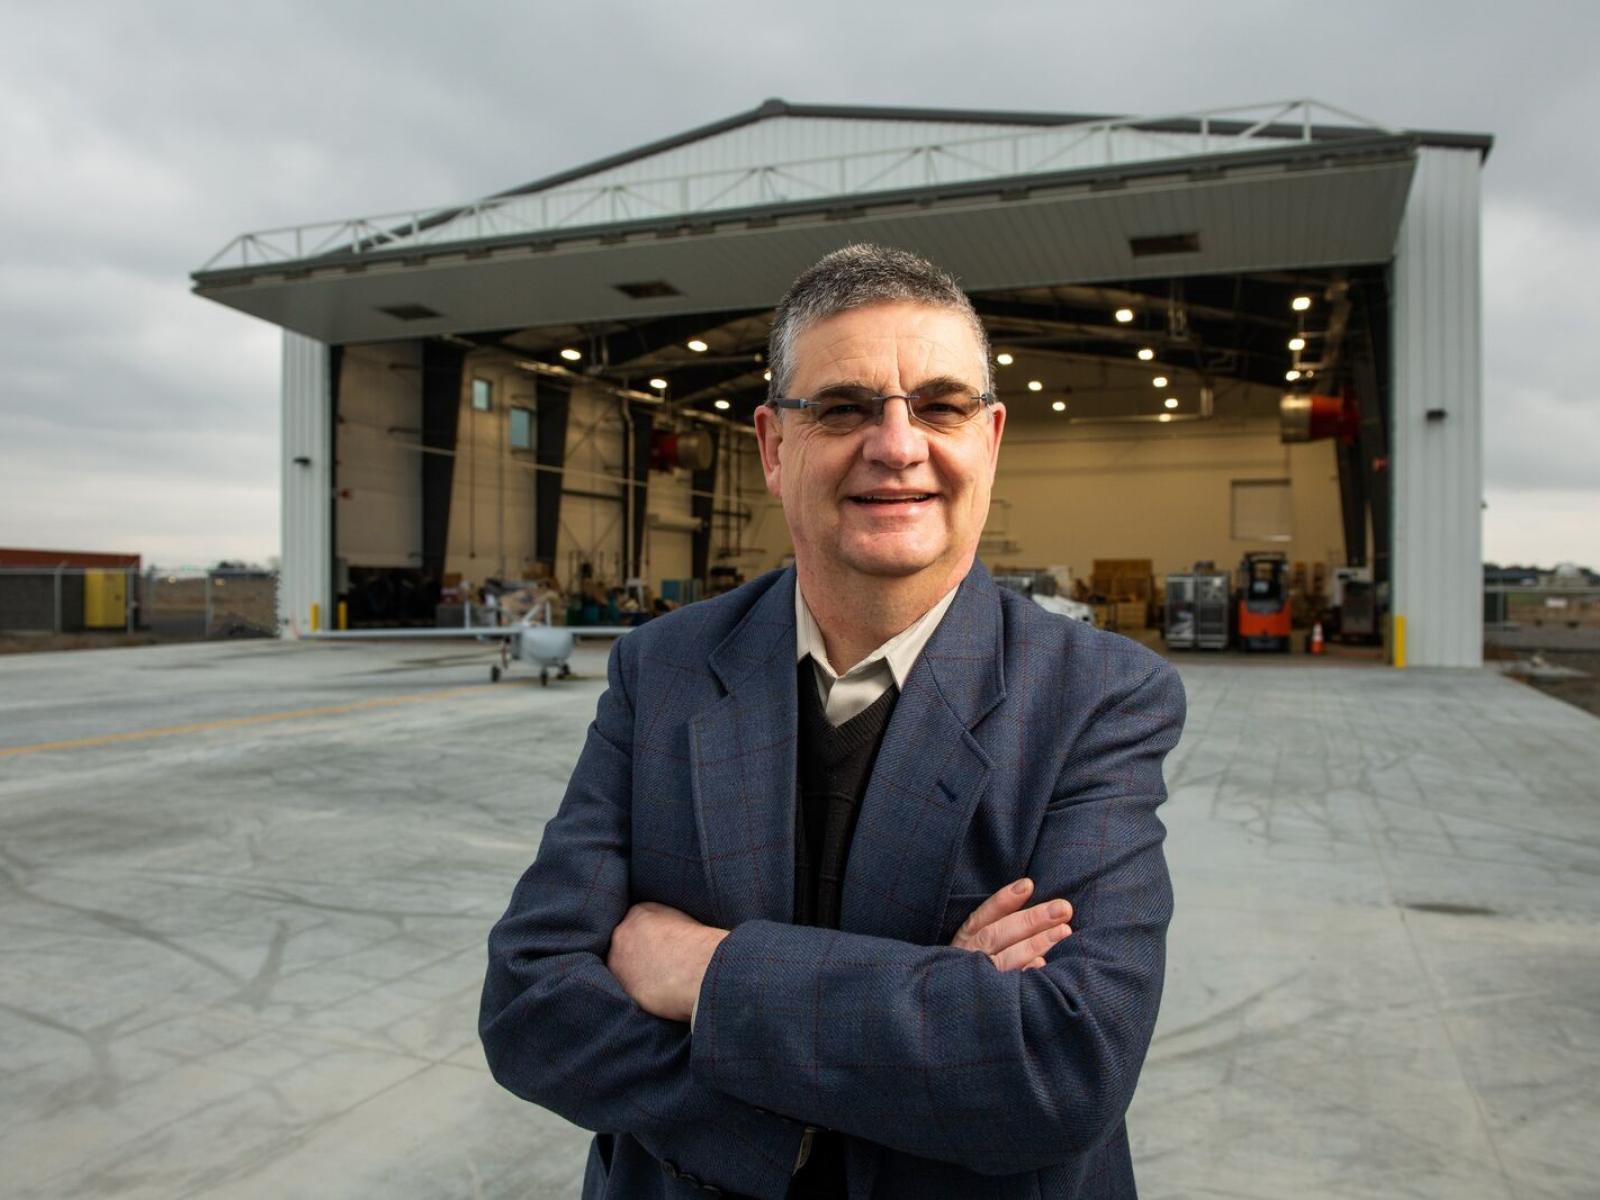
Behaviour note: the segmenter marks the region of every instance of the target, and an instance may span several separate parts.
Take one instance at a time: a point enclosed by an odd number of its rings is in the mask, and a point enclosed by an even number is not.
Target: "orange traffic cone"
[[[1322,655],[1325,651],[1324,637],[1321,621],[1316,621],[1313,626],[1310,642],[1310,654],[1315,655]]]

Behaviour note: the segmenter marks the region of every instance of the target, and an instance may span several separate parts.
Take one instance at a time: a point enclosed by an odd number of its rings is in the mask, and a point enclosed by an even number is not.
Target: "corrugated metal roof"
[[[1137,119],[1122,115],[869,106],[795,104],[773,97],[754,109],[518,186],[498,195],[516,195],[549,190],[578,180],[592,178],[666,156],[687,146],[714,143],[750,126],[785,119],[825,124],[835,136],[846,123],[878,125],[903,137],[914,129],[917,139],[933,136],[971,138],[973,126],[1020,131],[1116,121],[1134,121],[1130,128],[1150,133],[1199,135],[1200,120],[1186,116]],[[1409,131],[1421,144],[1476,148],[1486,155],[1493,146],[1492,135],[1433,131]],[[1311,140],[1330,141],[1371,136],[1371,127],[1314,124],[1309,129]],[[1303,127],[1271,123],[1261,132],[1266,136],[1295,140],[1307,132]],[[1235,135],[1252,126],[1250,121],[1221,119],[1213,123],[1218,135]],[[949,126],[953,132],[931,133],[929,126]],[[817,151],[828,154],[833,148],[824,144]]]
[[[268,265],[310,264],[396,253],[428,254],[443,246],[481,247],[510,237],[563,238],[575,229],[674,218],[689,221],[768,206],[850,203],[910,189],[939,188],[1096,169],[1108,171],[1208,156],[1223,163],[1245,153],[1266,156],[1288,148],[1344,150],[1379,137],[1406,136],[1415,146],[1442,138],[1488,150],[1489,140],[1478,135],[1408,134],[1307,100],[1163,118],[1110,118],[1065,114],[987,113],[787,105],[773,100],[754,111],[466,204],[241,234],[195,275],[203,285],[232,270]],[[1331,126],[1315,121],[1325,111],[1354,123]]]

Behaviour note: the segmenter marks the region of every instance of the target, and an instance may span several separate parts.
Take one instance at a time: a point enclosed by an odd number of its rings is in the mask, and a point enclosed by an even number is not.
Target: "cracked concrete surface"
[[[0,661],[0,1144],[8,1197],[576,1196],[588,1135],[498,1090],[485,1070],[474,1032],[485,937],[557,804],[602,683],[603,650],[581,650],[572,683],[479,685],[487,665],[412,646],[239,643],[13,657]],[[1169,763],[1168,850],[1178,898],[1162,1017],[1129,1122],[1143,1196],[1544,1197],[1591,1195],[1600,1166],[1600,1002],[1600,721],[1488,672],[1394,672],[1329,664],[1248,666],[1182,659],[1191,723]]]

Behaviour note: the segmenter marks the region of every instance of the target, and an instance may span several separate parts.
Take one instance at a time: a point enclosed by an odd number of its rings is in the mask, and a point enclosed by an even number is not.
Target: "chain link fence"
[[[234,637],[272,637],[278,633],[277,604],[278,578],[276,572],[246,568],[78,568],[0,567],[0,634],[64,636],[106,634],[144,634],[156,640],[179,641]]]

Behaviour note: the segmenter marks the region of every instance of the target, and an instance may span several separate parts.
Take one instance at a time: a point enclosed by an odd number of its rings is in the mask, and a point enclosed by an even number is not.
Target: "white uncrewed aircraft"
[[[310,640],[454,640],[500,641],[499,663],[490,666],[490,682],[497,682],[513,660],[539,668],[540,685],[547,685],[552,671],[561,679],[571,675],[568,663],[579,637],[616,638],[631,632],[634,626],[557,626],[533,621],[536,610],[532,610],[514,624],[433,628],[392,628],[310,632],[300,633],[300,638]]]

